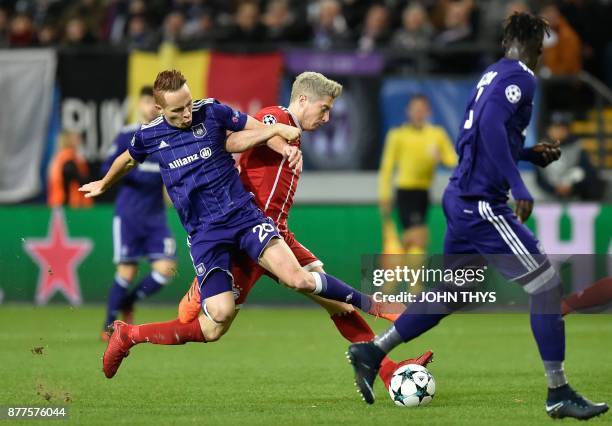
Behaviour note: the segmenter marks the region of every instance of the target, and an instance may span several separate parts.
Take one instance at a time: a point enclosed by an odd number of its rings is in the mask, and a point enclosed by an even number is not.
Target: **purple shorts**
[[[265,216],[254,203],[250,203],[231,213],[221,222],[208,223],[200,230],[188,238],[190,252],[198,280],[201,286],[210,272],[216,269],[222,270],[231,276],[232,257],[237,250],[242,250],[257,263],[259,258],[271,239],[281,237],[272,219]],[[227,291],[232,291],[231,280],[229,280]]]
[[[521,223],[507,204],[472,198],[464,198],[447,189],[443,197],[443,207],[447,222],[447,230],[445,235],[444,248],[445,255],[463,255],[466,260],[474,260],[469,255],[479,255],[507,279],[516,281],[525,286],[527,292],[532,287],[536,287],[542,279],[537,277],[542,275],[547,276],[554,272],[536,237],[525,225]],[[456,266],[460,256],[448,256]]]
[[[156,220],[142,221],[141,219],[136,223],[128,218],[117,214],[113,219],[113,243],[114,255],[113,259],[115,263],[137,263],[142,257],[146,257],[151,261],[162,259],[175,259],[176,244],[171,232],[165,220],[161,221]]]

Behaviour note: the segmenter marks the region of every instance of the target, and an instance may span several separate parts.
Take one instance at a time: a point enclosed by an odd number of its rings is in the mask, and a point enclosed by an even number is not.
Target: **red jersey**
[[[241,179],[247,191],[251,191],[255,196],[256,203],[265,214],[273,219],[282,235],[288,232],[287,224],[288,214],[292,204],[299,177],[289,168],[287,160],[281,155],[272,150],[265,145],[261,145],[245,152],[240,156],[239,162]],[[270,125],[278,123],[299,127],[297,121],[285,107],[279,106],[262,108],[254,117],[264,123]],[[299,138],[294,144],[300,145]]]

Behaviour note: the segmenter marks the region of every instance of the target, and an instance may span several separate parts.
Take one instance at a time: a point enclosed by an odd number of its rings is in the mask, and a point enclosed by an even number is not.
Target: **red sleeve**
[[[279,123],[290,125],[289,114],[284,110],[280,107],[276,106],[272,106],[261,109],[254,117],[265,124],[270,125],[274,124],[278,122]]]

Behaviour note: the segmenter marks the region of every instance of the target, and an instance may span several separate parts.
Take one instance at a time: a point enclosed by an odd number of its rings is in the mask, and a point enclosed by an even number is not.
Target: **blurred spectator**
[[[422,254],[428,243],[428,231],[426,222],[429,205],[429,192],[437,165],[441,163],[448,167],[454,167],[457,162],[457,156],[449,137],[443,128],[429,123],[431,112],[429,101],[426,96],[417,94],[412,97],[406,109],[408,122],[400,127],[389,130],[386,138],[379,176],[379,195],[381,212],[384,219],[388,221],[392,210],[392,198],[393,186],[397,188],[395,202],[398,208],[403,231],[402,239],[405,250]],[[397,179],[393,178],[397,169]]]
[[[255,2],[249,1],[238,4],[239,5],[234,16],[234,23],[228,30],[226,40],[231,42],[252,43],[261,42],[265,40],[266,34],[266,30],[260,21],[260,12],[259,5]]]
[[[197,11],[193,12],[193,18],[187,22],[183,30],[183,38],[200,43],[213,42],[218,38],[218,30],[215,24],[215,17],[212,9],[200,9]]]
[[[493,43],[497,43],[501,42],[504,21],[515,12],[525,13],[530,11],[529,5],[524,0],[490,0],[481,4],[482,13],[481,32],[480,36],[483,41],[487,41]]]
[[[106,10],[106,0],[79,0],[72,2],[66,2],[70,5],[63,16],[68,19],[67,26],[77,18],[83,23],[85,29],[86,37],[79,43],[82,44],[88,44],[96,40],[103,40],[101,37],[104,18]],[[72,44],[80,44],[73,42]]]
[[[185,24],[185,19],[181,11],[173,11],[166,16],[164,20],[162,29],[161,38],[161,42],[168,42],[176,44],[183,40],[183,36],[182,36]]]
[[[600,200],[605,191],[605,182],[599,178],[596,170],[592,164],[586,151],[582,148],[580,139],[571,133],[570,125],[573,117],[568,113],[558,112],[552,114],[551,121],[547,130],[547,136],[550,141],[560,141],[562,154],[560,159],[544,168],[536,168],[537,183],[544,191],[561,199]]]
[[[376,48],[384,47],[387,43],[390,35],[388,10],[383,4],[374,4],[368,9],[362,29],[361,34],[358,40],[358,49],[362,51],[370,51]]]
[[[262,20],[267,32],[267,39],[274,42],[297,42],[306,41],[310,36],[310,29],[297,19],[296,14],[292,12],[288,0],[271,0],[268,4]]]
[[[551,27],[550,34],[544,39],[543,62],[544,66],[543,73],[549,73],[555,75],[565,75],[578,73],[582,68],[582,47],[580,38],[560,12],[556,5],[550,4],[541,9],[540,13],[549,23]]]
[[[141,14],[134,15],[129,18],[127,29],[127,33],[125,37],[125,45],[130,49],[147,49],[155,46],[156,42],[154,34],[151,30],[145,16]]]
[[[64,45],[73,47],[93,44],[96,40],[87,27],[84,20],[79,17],[75,17],[68,20],[65,27],[64,39],[63,40]]]
[[[84,197],[83,193],[79,192],[78,188],[89,181],[89,171],[87,163],[78,151],[81,145],[81,136],[78,132],[64,131],[59,135],[59,148],[55,155],[50,162],[48,180],[48,205],[51,207],[58,207],[64,205],[68,205],[71,207],[86,207],[92,205],[92,199]]]
[[[429,21],[426,11],[423,6],[418,3],[412,3],[404,9],[402,16],[402,27],[395,32],[392,41],[392,46],[398,48],[409,50],[410,49],[422,49],[429,46],[433,33],[433,29]]]
[[[34,45],[36,42],[36,34],[31,17],[24,13],[19,13],[11,19],[8,40],[9,45],[13,47],[26,47]]]
[[[464,1],[453,1],[448,4],[445,12],[444,21],[444,29],[436,36],[435,41],[438,44],[443,45],[447,45],[472,41],[474,37],[474,33],[470,21],[470,8],[468,3]]]
[[[324,49],[339,47],[345,47],[349,42],[349,33],[346,22],[341,12],[341,4],[336,0],[320,0],[316,5],[318,9],[313,28],[314,33],[313,40],[314,47]]]
[[[435,37],[434,44],[440,47],[445,47],[451,49],[470,49],[470,43],[475,41],[475,34],[472,28],[470,19],[471,7],[471,3],[463,0],[448,3],[445,14],[445,25],[444,30]],[[446,73],[458,73],[473,72],[478,68],[479,58],[478,53],[471,51],[458,50],[460,51],[451,51],[435,56],[438,61],[438,69]]]
[[[58,43],[59,37],[58,30],[56,26],[50,23],[45,23],[39,28],[37,38],[38,38],[38,42],[40,46],[53,46]]]
[[[8,44],[9,22],[9,16],[8,12],[4,9],[0,7],[0,47],[6,47]]]

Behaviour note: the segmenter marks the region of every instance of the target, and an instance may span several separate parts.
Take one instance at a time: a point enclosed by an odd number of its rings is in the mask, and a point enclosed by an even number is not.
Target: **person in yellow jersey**
[[[450,168],[457,164],[457,155],[446,131],[441,127],[429,123],[431,112],[429,101],[425,95],[417,94],[411,98],[406,110],[408,122],[399,127],[393,128],[387,133],[379,176],[379,193],[380,207],[384,223],[389,224],[393,205],[393,188],[396,188],[395,202],[399,210],[399,218],[403,229],[402,238],[403,249],[409,253],[423,253],[426,249],[429,237],[426,222],[426,217],[429,205],[429,191],[438,163]]]

